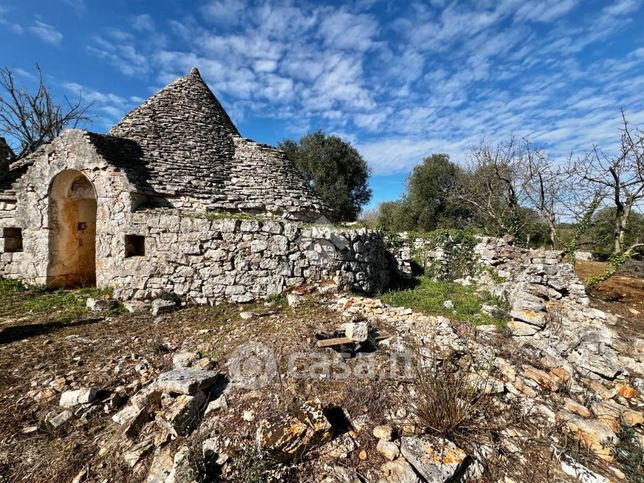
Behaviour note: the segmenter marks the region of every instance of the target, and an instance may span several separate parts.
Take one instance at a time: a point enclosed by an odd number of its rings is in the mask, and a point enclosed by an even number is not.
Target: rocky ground
[[[598,309],[602,299],[588,299],[571,268],[548,254],[525,254],[531,262],[513,263],[515,252],[490,261],[497,275],[461,282],[480,285],[508,299],[510,315],[507,330],[493,325],[472,326],[457,320],[385,305],[380,299],[334,293],[332,285],[305,287],[284,297],[255,304],[173,308],[173,301],[157,301],[152,308],[145,305],[114,306],[107,296],[91,291],[45,294],[5,282],[0,289],[0,437],[0,481],[148,481],[152,482],[235,481],[415,482],[420,481],[642,481],[643,369],[644,345],[628,307],[615,316]]]
[[[599,284],[593,292],[591,302],[593,306],[601,310],[612,313],[620,317],[620,331],[636,337],[644,335],[644,261],[630,260],[620,273],[606,281]],[[601,274],[607,267],[607,263],[592,261],[581,261],[576,264],[575,269],[580,278],[585,279]]]

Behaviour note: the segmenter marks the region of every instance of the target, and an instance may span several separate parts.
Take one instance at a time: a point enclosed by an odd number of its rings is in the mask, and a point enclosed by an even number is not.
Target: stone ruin
[[[387,277],[384,246],[381,234],[364,230],[343,230],[309,224],[325,222],[329,210],[281,151],[243,138],[195,68],[190,73],[167,86],[131,112],[106,135],[80,130],[69,130],[34,153],[10,164],[0,180],[0,276],[21,279],[28,283],[54,288],[83,286],[110,287],[122,298],[149,298],[168,291],[204,304],[224,299],[244,301],[281,292],[289,286],[332,278],[339,287],[369,292],[383,288]],[[3,157],[8,164],[9,152]]]

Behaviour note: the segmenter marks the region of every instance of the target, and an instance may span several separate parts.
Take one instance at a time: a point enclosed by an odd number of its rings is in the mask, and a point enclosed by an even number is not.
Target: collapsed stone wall
[[[641,361],[626,355],[630,351],[625,351],[620,355],[616,348],[622,343],[613,327],[618,321],[614,315],[592,308],[583,283],[576,274],[573,266],[565,261],[564,253],[560,251],[526,249],[512,245],[508,240],[481,236],[473,251],[472,264],[477,267],[476,275],[456,281],[465,284],[473,283],[508,301],[509,309],[508,329],[519,345],[527,345],[554,359],[567,370],[576,370],[591,378],[614,379],[627,372],[643,373],[644,367]],[[427,247],[428,258],[448,258],[449,253]]]
[[[154,297],[164,292],[169,292],[198,303],[211,303],[225,299],[235,302],[245,302],[281,292],[288,288],[308,283],[331,280],[341,289],[370,293],[383,289],[387,286],[389,274],[383,236],[380,232],[365,230],[347,230],[326,226],[309,226],[281,220],[241,219],[210,219],[180,214],[173,210],[156,209],[133,213],[129,232],[145,238],[145,255],[125,258],[121,267],[109,278],[108,285],[115,288],[117,297],[138,299]]]

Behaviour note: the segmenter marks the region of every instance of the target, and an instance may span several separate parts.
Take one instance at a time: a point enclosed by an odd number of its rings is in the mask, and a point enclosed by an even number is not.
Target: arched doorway
[[[47,279],[47,286],[54,288],[65,288],[83,286],[94,286],[96,282],[96,215],[97,209],[96,192],[90,180],[80,171],[68,170],[58,174],[53,178],[49,190],[49,255]]]

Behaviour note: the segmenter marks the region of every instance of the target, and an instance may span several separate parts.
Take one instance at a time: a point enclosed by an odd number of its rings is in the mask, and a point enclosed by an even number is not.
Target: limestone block
[[[435,482],[445,482],[450,481],[467,466],[467,456],[464,451],[457,447],[451,442],[443,439],[426,437],[403,437],[401,440],[401,453],[405,458],[425,480]]]
[[[155,383],[155,386],[158,391],[171,394],[178,394],[193,395],[198,391],[207,389],[217,382],[220,376],[218,372],[209,370],[187,367],[189,368],[180,368],[161,374]]]

